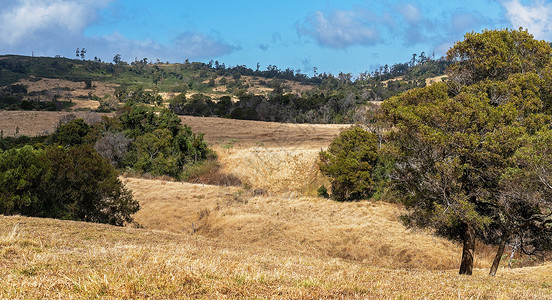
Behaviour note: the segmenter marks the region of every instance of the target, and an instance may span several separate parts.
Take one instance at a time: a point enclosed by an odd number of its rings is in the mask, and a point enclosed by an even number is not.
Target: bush
[[[366,131],[358,127],[354,127],[344,131],[330,144],[329,150],[320,152],[320,159],[319,168],[323,174],[330,177],[331,184],[332,198],[338,201],[349,201],[369,198],[373,195],[376,185],[372,175],[372,170],[376,166],[378,158],[377,141],[377,137],[372,133]]]
[[[329,198],[329,195],[327,189],[323,184],[322,186],[320,186],[317,190],[318,196],[321,197],[325,198]]]
[[[169,110],[165,109],[158,114],[151,108],[144,106],[131,106],[119,117],[125,135],[134,140],[130,145],[130,150],[125,153],[121,164],[156,176],[167,175],[178,178],[186,167],[204,160],[214,155],[203,139],[203,135],[193,133],[189,127],[181,125],[181,121],[179,117]]]
[[[36,217],[45,217],[112,224],[120,226],[133,221],[131,215],[139,210],[139,203],[133,199],[131,194],[119,180],[117,171],[88,144],[67,148],[56,146],[50,146],[42,150],[36,150],[29,146],[0,153],[0,188],[2,192],[0,196],[0,213],[8,215],[17,214]]]
[[[70,146],[79,145],[84,143],[86,137],[90,130],[90,128],[83,119],[74,119],[66,124],[60,125],[56,130],[52,137],[52,141],[55,143],[66,146]]]

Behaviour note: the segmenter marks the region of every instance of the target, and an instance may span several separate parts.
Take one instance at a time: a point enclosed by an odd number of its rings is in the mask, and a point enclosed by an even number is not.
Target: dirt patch
[[[84,81],[80,82],[75,82],[61,79],[43,78],[39,80],[34,79],[30,79],[22,79],[16,83],[27,86],[28,93],[32,95],[26,95],[27,99],[42,101],[50,101],[55,97],[62,101],[70,101],[75,104],[72,108],[73,110],[92,109],[97,109],[100,104],[98,100],[94,100],[96,97],[101,99],[107,96],[112,97],[117,84],[110,84],[96,81],[92,81],[92,88],[87,90]]]
[[[181,116],[182,122],[191,127],[194,132],[201,132],[205,134],[205,138],[208,143],[228,148],[235,146],[288,147],[297,146],[315,148],[326,147],[344,129],[352,125],[342,124],[297,124],[240,120],[209,117],[203,117]]]
[[[68,115],[73,114],[78,118],[89,119],[96,119],[100,116],[110,114],[103,114],[92,112],[55,112],[33,111],[0,111],[0,130],[2,130],[4,136],[13,136],[20,135],[33,136],[49,134],[53,132],[57,126],[61,117]]]

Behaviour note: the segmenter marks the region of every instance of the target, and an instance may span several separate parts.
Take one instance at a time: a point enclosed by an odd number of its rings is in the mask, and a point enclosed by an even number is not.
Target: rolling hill
[[[143,208],[134,216],[139,225],[125,228],[69,221],[20,217],[0,217],[0,279],[0,298],[13,298],[260,298],[499,298],[552,299],[552,265],[548,263],[526,268],[508,269],[503,265],[494,279],[486,275],[494,250],[478,245],[475,275],[470,277],[456,275],[461,245],[434,236],[429,232],[406,229],[399,220],[403,208],[394,204],[369,201],[342,203],[314,197],[312,188],[325,180],[316,172],[315,163],[318,150],[327,146],[343,127],[339,125],[300,125],[231,120],[216,118],[182,117],[195,130],[205,132],[205,137],[218,154],[223,170],[239,178],[244,184],[240,186],[219,186],[130,177],[121,177]],[[37,120],[51,120],[28,132],[39,133],[54,125],[62,112],[35,112]],[[7,133],[29,121],[21,116],[12,118]],[[2,112],[1,120],[14,112]]]

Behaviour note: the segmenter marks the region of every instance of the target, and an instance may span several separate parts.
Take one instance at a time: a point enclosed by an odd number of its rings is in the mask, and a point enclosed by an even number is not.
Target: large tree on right
[[[455,44],[448,52],[448,58],[453,61],[448,71],[448,80],[426,87],[412,90],[384,102],[382,109],[385,116],[393,125],[389,133],[389,140],[396,153],[395,169],[391,176],[393,187],[410,212],[405,218],[411,225],[436,228],[438,234],[463,241],[463,249],[460,274],[472,274],[475,243],[477,238],[488,244],[499,246],[490,274],[495,274],[506,243],[514,240],[522,242],[524,249],[540,250],[551,243],[550,216],[552,205],[545,183],[531,180],[539,176],[525,153],[533,153],[531,149],[541,144],[531,141],[550,128],[550,115],[552,83],[551,48],[546,42],[536,40],[526,31],[520,30],[486,30],[481,33],[466,33],[464,40]],[[549,155],[541,159],[552,159]]]

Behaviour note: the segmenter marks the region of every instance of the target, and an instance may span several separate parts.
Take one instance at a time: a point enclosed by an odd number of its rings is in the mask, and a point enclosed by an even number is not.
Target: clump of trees
[[[448,58],[452,63],[448,70],[448,81],[421,88],[414,89],[385,101],[381,109],[392,126],[387,139],[395,154],[394,169],[391,175],[392,188],[410,212],[404,218],[411,226],[432,227],[441,235],[462,241],[463,245],[460,274],[472,274],[476,238],[489,245],[499,246],[489,275],[495,275],[506,244],[515,242],[527,255],[550,248],[552,244],[552,203],[550,183],[550,142],[552,91],[552,65],[550,59],[552,50],[546,42],[536,40],[527,31],[521,30],[486,30],[480,33],[466,33],[464,40],[455,44],[448,52]]]
[[[498,246],[489,274],[495,276],[506,246],[510,244],[523,253],[531,255],[552,249],[552,132],[552,50],[547,42],[535,40],[526,30],[514,30],[486,30],[481,33],[470,33],[448,51],[449,68],[447,72],[448,80],[428,86],[413,89],[383,102],[380,116],[372,116],[370,126],[378,135],[371,135],[357,128],[344,131],[320,156],[320,169],[332,181],[332,197],[337,200],[365,199],[370,197],[376,183],[388,183],[387,190],[405,205],[409,212],[402,219],[410,226],[435,228],[437,234],[463,242],[460,274],[472,275],[475,245],[477,239],[486,244]],[[384,151],[376,148],[377,138],[382,142]],[[387,127],[386,131],[380,130],[382,125]]]
[[[0,196],[0,213],[7,215],[19,214],[27,216],[56,218],[62,219],[106,223],[120,226],[133,221],[132,215],[139,210],[139,203],[132,198],[131,192],[125,188],[118,178],[118,172],[89,145],[80,145],[67,148],[56,145],[48,146],[41,149],[36,149],[28,145],[21,148],[16,148],[5,151],[0,151],[0,188],[2,192]]]
[[[89,125],[81,119],[70,120],[65,124],[61,124],[52,135],[45,139],[45,143],[61,145],[67,147],[79,145],[91,145],[97,152],[114,166],[119,169],[131,170],[138,173],[146,173],[156,176],[161,176],[165,175],[179,179],[185,174],[184,170],[193,165],[215,157],[215,153],[207,147],[202,134],[193,133],[188,126],[182,125],[179,117],[167,109],[156,109],[150,106],[139,104],[125,105],[118,113],[116,117],[110,118],[105,117],[95,124]]]
[[[169,108],[174,112],[181,115],[206,116],[215,116],[234,119],[297,123],[354,123],[356,114],[360,105],[366,103],[368,95],[357,95],[352,92],[346,93],[320,93],[312,92],[301,95],[293,94],[272,93],[268,95],[253,95],[245,94],[239,96],[237,101],[233,102],[229,96],[224,96],[216,100],[202,94],[195,94],[188,98],[183,93],[170,100]]]
[[[48,96],[48,98],[52,98],[48,101],[44,101],[29,99],[26,85],[17,84],[13,84],[0,88],[0,109],[13,110],[36,110],[57,111],[70,108],[73,104],[68,101],[60,101],[58,96]],[[29,94],[35,96],[37,91]]]
[[[106,148],[106,145],[114,144],[108,140],[114,140],[112,134],[118,134],[116,140],[124,145],[116,145],[107,152],[101,151],[100,154],[111,160],[117,161],[119,167],[128,167],[141,172],[150,173],[157,176],[166,175],[178,178],[184,174],[184,169],[192,165],[201,163],[206,160],[215,157],[214,152],[209,149],[203,138],[203,134],[195,134],[187,125],[182,125],[179,117],[167,109],[162,109],[159,113],[152,107],[142,105],[132,105],[124,108],[114,122],[111,122],[110,134],[103,132],[104,136],[97,141],[96,149]],[[127,143],[126,153],[122,150]]]
[[[187,174],[186,170],[215,157],[204,141],[202,134],[193,133],[190,128],[182,124],[178,116],[166,109],[160,109],[141,104],[128,104],[112,118],[104,117],[98,122],[89,125],[83,119],[65,118],[52,135],[33,138],[23,137],[0,138],[0,171],[0,214],[18,214],[33,216],[107,223],[115,225],[122,225],[132,222],[131,215],[138,211],[139,205],[118,179],[118,169],[129,170],[139,173],[147,173],[157,176],[165,175],[180,178]]]

